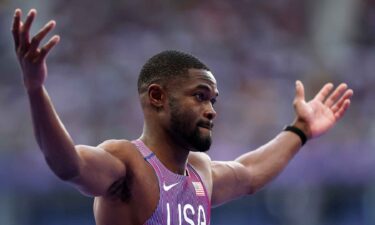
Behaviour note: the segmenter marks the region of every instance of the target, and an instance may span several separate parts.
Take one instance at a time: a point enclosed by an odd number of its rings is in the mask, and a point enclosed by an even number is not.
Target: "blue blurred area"
[[[15,55],[10,30],[14,8],[20,7],[25,13],[32,7],[39,10],[32,32],[36,33],[49,19],[57,20],[56,34],[61,35],[61,42],[50,54],[47,88],[59,114],[76,143],[94,145],[111,138],[133,139],[139,137],[142,127],[142,117],[136,89],[136,81],[140,68],[147,59],[162,50],[177,49],[194,54],[209,66],[218,80],[220,95],[217,105],[218,116],[214,132],[214,144],[209,154],[216,160],[230,160],[267,142],[293,119],[294,82],[297,78],[305,84],[306,98],[311,98],[325,82],[347,82],[355,91],[351,107],[337,126],[324,136],[309,142],[279,177],[259,193],[212,210],[212,224],[271,225],[375,225],[375,108],[374,104],[375,64],[375,1],[338,0],[314,1],[289,0],[187,1],[89,1],[35,0],[25,1],[0,1],[0,225],[83,225],[94,224],[92,213],[92,199],[83,196],[71,187],[55,178],[46,165],[34,139],[28,105]]]

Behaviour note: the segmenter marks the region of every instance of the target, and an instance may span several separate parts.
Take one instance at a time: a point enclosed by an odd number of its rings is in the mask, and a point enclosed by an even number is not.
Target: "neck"
[[[145,124],[142,135],[140,138],[144,143],[170,171],[178,174],[185,175],[186,173],[186,168],[188,156],[190,151],[186,146],[183,146],[171,137],[165,130],[159,129],[151,129]]]

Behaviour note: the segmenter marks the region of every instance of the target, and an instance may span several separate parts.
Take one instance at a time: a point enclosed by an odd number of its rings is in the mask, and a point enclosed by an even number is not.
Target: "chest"
[[[150,161],[158,180],[159,192],[159,197],[158,204],[152,216],[146,221],[145,225],[164,224],[169,225],[174,224],[183,225],[187,224],[194,225],[198,224],[203,225],[209,224],[210,212],[210,204],[208,195],[205,187],[197,172],[194,170],[192,166],[188,165],[187,169],[188,175],[184,176],[172,173],[156,160],[154,161]]]
[[[168,225],[175,224],[183,225],[185,224],[204,225],[209,224],[210,212],[210,204],[208,200],[207,195],[202,183],[199,181],[194,181],[190,179],[186,179],[182,181],[163,181],[160,187],[160,195],[158,206],[155,211],[155,212],[146,224],[151,225],[155,221],[163,221],[163,223]]]

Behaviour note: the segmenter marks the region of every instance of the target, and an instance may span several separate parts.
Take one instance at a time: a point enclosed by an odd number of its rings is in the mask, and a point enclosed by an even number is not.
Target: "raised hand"
[[[43,47],[39,47],[40,43],[45,37],[56,25],[55,21],[51,20],[30,40],[29,36],[30,28],[35,17],[37,13],[35,9],[30,10],[24,24],[21,20],[22,13],[20,9],[15,10],[13,25],[12,26],[12,32],[14,40],[16,53],[23,73],[23,77],[25,86],[28,91],[34,90],[40,88],[43,84],[47,76],[47,71],[46,58],[51,49],[59,42],[60,38],[58,35],[54,35]]]
[[[335,125],[335,124],[344,114],[350,105],[350,99],[353,94],[353,90],[349,89],[347,85],[343,83],[341,84],[333,91],[333,84],[329,83],[324,85],[322,88],[314,98],[308,102],[305,101],[304,89],[303,85],[300,81],[296,81],[296,95],[293,103],[297,116],[295,124],[305,131],[306,135],[310,138],[316,137],[321,135]]]

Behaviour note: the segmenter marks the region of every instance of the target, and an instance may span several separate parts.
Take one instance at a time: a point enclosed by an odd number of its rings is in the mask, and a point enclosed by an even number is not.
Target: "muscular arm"
[[[245,195],[252,194],[276,177],[287,165],[293,157],[300,149],[301,143],[298,136],[289,132],[282,132],[269,142],[255,150],[242,155],[233,161],[225,162],[211,161],[213,180],[213,187],[212,204],[216,206],[231,200]]]
[[[253,151],[247,153],[230,162],[211,162],[213,183],[212,202],[213,205],[218,205],[241,196],[254,193],[275,178],[287,165],[292,158],[299,150],[301,146],[301,140],[295,133],[285,131],[277,135],[273,140]],[[332,84],[326,84],[318,93],[313,100],[305,103],[304,90],[302,82],[296,82],[296,96],[294,100],[294,105],[297,117],[293,125],[302,130],[309,138],[318,137],[328,130],[339,120],[350,105],[350,101],[353,91],[347,88],[346,84],[341,84],[331,93],[333,86]]]
[[[89,195],[104,195],[111,184],[118,179],[125,175],[125,165],[118,159],[104,149],[114,147],[110,144],[104,144],[97,147],[83,146],[84,145],[75,146],[72,139],[59,118],[44,86],[44,82],[47,76],[46,57],[48,53],[59,41],[59,36],[52,37],[47,44],[39,48],[39,44],[49,31],[54,28],[56,22],[50,21],[29,41],[29,32],[32,22],[36,15],[35,9],[30,11],[24,24],[21,21],[21,11],[17,9],[15,15],[12,30],[18,59],[22,70],[24,83],[29,99],[35,135],[38,144],[45,157],[48,164],[52,171],[61,179],[69,182],[76,186],[79,190]]]
[[[32,91],[28,91],[28,95],[31,109],[34,131],[38,145],[43,153],[48,164],[54,173],[60,178],[64,180],[69,180],[79,175],[80,158],[76,151],[73,141],[58,116],[55,110],[44,86],[41,87]]]
[[[73,141],[63,124],[60,120],[50,100],[46,88],[42,87],[28,93],[30,103],[35,135],[39,146],[44,155],[47,162],[51,169],[59,178],[72,184],[85,194],[94,196],[105,195],[110,185],[119,178],[125,176],[125,166],[120,160],[113,156],[106,150],[112,148],[116,148],[115,144],[108,142],[96,147],[81,145],[74,145]]]

